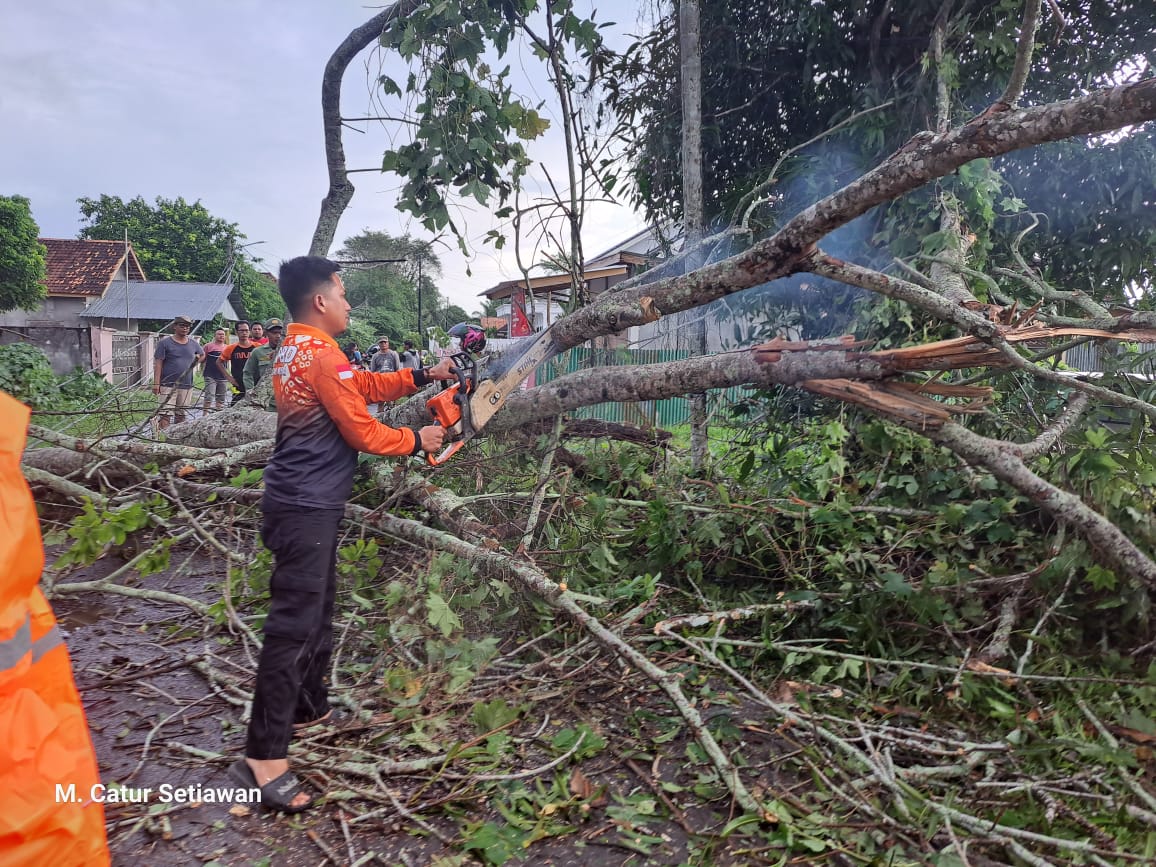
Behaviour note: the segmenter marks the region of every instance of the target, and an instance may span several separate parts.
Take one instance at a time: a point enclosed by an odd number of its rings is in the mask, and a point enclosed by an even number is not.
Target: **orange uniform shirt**
[[[271,370],[278,415],[275,450],[264,474],[266,500],[286,505],[320,508],[343,508],[351,492],[359,452],[383,455],[411,455],[421,451],[417,430],[390,428],[369,415],[367,402],[391,401],[414,393],[428,382],[422,371],[408,369],[390,373],[372,373],[354,370],[334,339],[311,326],[290,323],[283,343],[276,355]]]

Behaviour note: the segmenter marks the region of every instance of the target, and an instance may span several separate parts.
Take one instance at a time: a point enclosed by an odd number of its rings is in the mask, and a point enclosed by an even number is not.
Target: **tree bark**
[[[420,4],[419,0],[398,0],[365,23],[352,31],[333,53],[326,65],[322,82],[321,100],[325,150],[328,169],[329,187],[322,203],[309,251],[310,255],[323,256],[327,255],[333,243],[339,221],[353,196],[355,188],[348,176],[343,147],[340,96],[344,73],[354,58],[380,36],[385,25],[396,18],[410,13]]]
[[[681,85],[682,133],[683,247],[688,250],[696,250],[704,234],[704,216],[701,137],[702,119],[701,46],[699,0],[679,0],[679,38]],[[701,474],[705,471],[709,452],[708,447],[707,407],[705,393],[695,393],[690,400],[691,454],[692,473]],[[691,355],[706,355],[706,321],[698,314],[687,325]],[[685,260],[685,271],[696,271],[703,264],[698,254],[691,253]]]

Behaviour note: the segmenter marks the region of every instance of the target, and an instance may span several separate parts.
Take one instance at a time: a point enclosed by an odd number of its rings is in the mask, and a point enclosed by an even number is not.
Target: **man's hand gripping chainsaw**
[[[477,371],[476,358],[465,352],[453,354],[452,359],[456,369],[458,381],[444,388],[427,401],[427,407],[434,421],[446,430],[446,446],[439,454],[427,453],[427,462],[432,466],[437,466],[445,462],[462,447],[475,432],[470,413],[469,397],[475,390]]]
[[[496,361],[488,365],[483,374],[479,374],[477,362],[473,354],[484,347],[484,335],[478,340],[473,333],[456,335],[464,326],[455,326],[450,333],[460,337],[463,351],[452,356],[457,372],[458,380],[427,401],[427,406],[434,420],[446,430],[447,446],[438,455],[428,454],[427,461],[432,467],[443,464],[482,429],[503,405],[511,393],[544,361],[558,352],[552,328],[527,338],[509,349]]]

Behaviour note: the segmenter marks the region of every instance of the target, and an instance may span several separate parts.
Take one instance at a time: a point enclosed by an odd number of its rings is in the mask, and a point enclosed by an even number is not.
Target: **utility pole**
[[[427,347],[427,342],[422,326],[423,315],[422,306],[422,259],[420,254],[417,259],[418,272],[417,285],[417,329],[422,352],[424,353]]]
[[[130,268],[130,248],[127,225],[124,232],[125,261],[124,259],[125,278],[126,306],[126,319],[125,332],[129,332],[131,328],[130,323],[130,280],[129,276]]]

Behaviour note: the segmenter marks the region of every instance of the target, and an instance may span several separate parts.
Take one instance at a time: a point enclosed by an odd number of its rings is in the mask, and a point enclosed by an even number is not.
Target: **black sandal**
[[[302,813],[315,805],[317,798],[308,792],[294,773],[290,770],[262,786],[258,785],[257,779],[246,760],[242,758],[231,766],[228,773],[231,779],[245,788],[256,788],[260,790],[262,807],[290,814]],[[310,794],[310,799],[304,804],[295,806],[292,802],[301,793]]]

